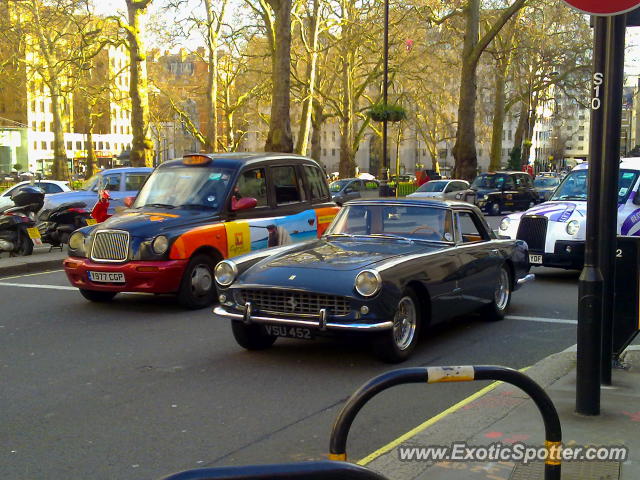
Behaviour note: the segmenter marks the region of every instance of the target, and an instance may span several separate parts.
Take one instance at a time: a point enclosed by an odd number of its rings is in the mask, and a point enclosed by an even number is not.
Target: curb
[[[410,436],[401,437],[402,441],[389,449],[382,448],[359,462],[389,478],[422,478],[431,465],[424,462],[403,462],[398,459],[397,446],[447,445],[454,441],[467,441],[509,414],[513,410],[529,400],[528,396],[509,384],[500,383],[496,386],[492,384],[433,418],[422,424],[424,428],[418,427],[412,431]],[[571,348],[549,356],[541,360],[526,370],[526,374],[545,389],[575,368],[575,352]],[[437,385],[430,386],[437,390]]]
[[[15,258],[0,259],[0,278],[9,276],[43,272],[49,270],[54,270],[61,269],[64,258],[66,258],[66,253],[52,253],[48,254],[40,254],[36,256]],[[47,257],[41,259],[37,257]]]

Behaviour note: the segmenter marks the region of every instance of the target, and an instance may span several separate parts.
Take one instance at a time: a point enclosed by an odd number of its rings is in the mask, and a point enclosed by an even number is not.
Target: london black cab
[[[233,153],[229,154],[194,154],[162,164],[155,170],[126,210],[97,225],[81,228],[72,235],[69,242],[69,256],[63,263],[69,280],[87,300],[101,302],[110,301],[119,292],[175,293],[186,308],[202,308],[214,302],[217,293],[212,272],[219,261],[255,250],[292,243],[321,236],[338,211],[338,207],[332,202],[325,176],[316,162],[304,157],[286,154]]]
[[[456,199],[475,204],[489,215],[499,215],[504,211],[510,211],[525,210],[534,206],[539,201],[537,193],[534,188],[532,178],[525,172],[505,171],[503,172],[491,172],[478,175],[471,184],[470,188],[456,195]]]

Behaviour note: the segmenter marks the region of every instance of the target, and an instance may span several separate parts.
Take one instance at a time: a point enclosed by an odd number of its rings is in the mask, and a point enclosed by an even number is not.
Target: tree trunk
[[[293,145],[290,118],[290,94],[291,34],[291,0],[268,0],[275,13],[275,29],[276,33],[275,44],[275,50],[272,62],[272,72],[273,86],[271,112],[269,129],[264,151],[289,153],[293,152]]]
[[[313,100],[312,105],[313,107],[312,118],[311,153],[310,154],[311,158],[319,162],[321,161],[321,131],[325,118],[323,112],[323,105],[317,100]]]
[[[512,151],[518,148],[521,151],[525,133],[527,130],[529,111],[529,99],[526,101],[521,102],[520,115],[517,127],[514,136],[514,145]]]
[[[149,136],[149,117],[148,84],[146,64],[146,54],[143,42],[143,23],[147,2],[141,7],[141,1],[127,0],[128,17],[129,23],[127,30],[130,58],[130,85],[129,92],[132,106],[131,123],[133,137],[130,158],[131,166],[153,166],[153,143]]]
[[[303,102],[299,133],[295,151],[301,155],[306,155],[308,147],[308,140],[311,127],[312,107],[313,98],[315,90],[317,63],[318,57],[319,17],[318,19],[320,4],[319,0],[313,0],[313,10],[310,27],[312,36],[311,49],[307,56],[308,65],[307,70],[307,74],[308,82],[306,95]]]
[[[507,67],[508,65],[507,61],[503,59],[499,59],[496,63],[495,95],[493,116],[492,129],[492,138],[489,171],[496,171],[501,169],[504,122],[506,114],[505,110],[506,92],[505,93]]]
[[[352,145],[354,136],[353,125],[354,108],[353,104],[351,70],[352,66],[351,59],[351,54],[348,52],[344,52],[342,66],[342,103],[340,151],[339,173],[341,178],[347,178],[355,176],[355,165]]]
[[[86,138],[87,144],[87,178],[89,178],[95,174],[98,170],[97,159],[93,145],[93,126],[90,121],[89,125]]]
[[[53,130],[54,136],[53,149],[54,159],[52,172],[55,179],[60,180],[70,180],[70,174],[68,166],[68,162],[64,140],[64,127],[61,110],[62,106],[60,101],[61,97],[60,91],[57,80],[52,79],[50,86],[52,112],[53,114]]]
[[[458,110],[458,127],[456,135],[456,142],[453,148],[453,153],[455,160],[454,177],[466,180],[472,180],[477,174],[477,154],[475,142],[476,138],[475,131],[477,83],[476,73],[477,61],[474,52],[479,33],[479,20],[480,0],[469,0],[465,13],[466,19],[466,25],[463,48],[459,103]]]
[[[527,136],[523,144],[522,153],[522,165],[528,164],[529,160],[532,143],[532,140],[536,122],[537,122],[537,117],[538,95],[535,95],[532,101],[530,110],[528,115]],[[543,160],[546,162],[546,159]]]
[[[207,16],[207,37],[209,53],[208,58],[207,89],[207,117],[208,125],[205,148],[213,152],[218,151],[218,112],[217,107],[218,85],[218,36],[214,26],[214,16],[211,3],[211,0],[204,0]]]

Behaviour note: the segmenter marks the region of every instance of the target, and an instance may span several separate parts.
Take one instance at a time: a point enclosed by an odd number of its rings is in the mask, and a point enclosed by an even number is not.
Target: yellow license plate
[[[86,223],[88,226],[97,224],[97,220],[92,218],[88,219],[86,219]]]
[[[32,227],[27,229],[27,232],[30,239],[40,239],[41,237],[41,235],[39,231],[36,227]]]

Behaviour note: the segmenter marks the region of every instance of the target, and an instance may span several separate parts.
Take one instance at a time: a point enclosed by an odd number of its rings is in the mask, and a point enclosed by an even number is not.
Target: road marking
[[[365,466],[377,458],[391,450],[449,415],[459,410],[475,400],[483,396],[496,388],[504,382],[496,381],[469,396],[440,413],[424,422],[416,427],[358,461],[357,465]],[[532,367],[526,367],[518,371],[523,372]]]
[[[567,324],[571,324],[575,325],[579,322],[577,320],[565,319],[558,319],[542,317],[517,316],[509,315],[504,318],[519,321],[526,321],[546,323]]]
[[[0,281],[3,281],[18,278],[33,276],[46,274],[62,272],[65,270],[61,269],[58,269],[60,270],[49,270],[41,272],[27,274],[23,274],[19,275],[0,278]]]
[[[20,287],[25,288],[38,288],[42,289],[65,290],[77,290],[77,287],[68,286],[46,285],[30,284],[16,283],[4,282],[0,282],[0,286]]]
[[[51,285],[33,284],[13,283],[0,281],[0,286],[27,288],[52,289],[50,290],[70,290],[77,291],[78,287],[68,286]],[[118,292],[118,293],[130,295],[153,295],[143,292]]]

